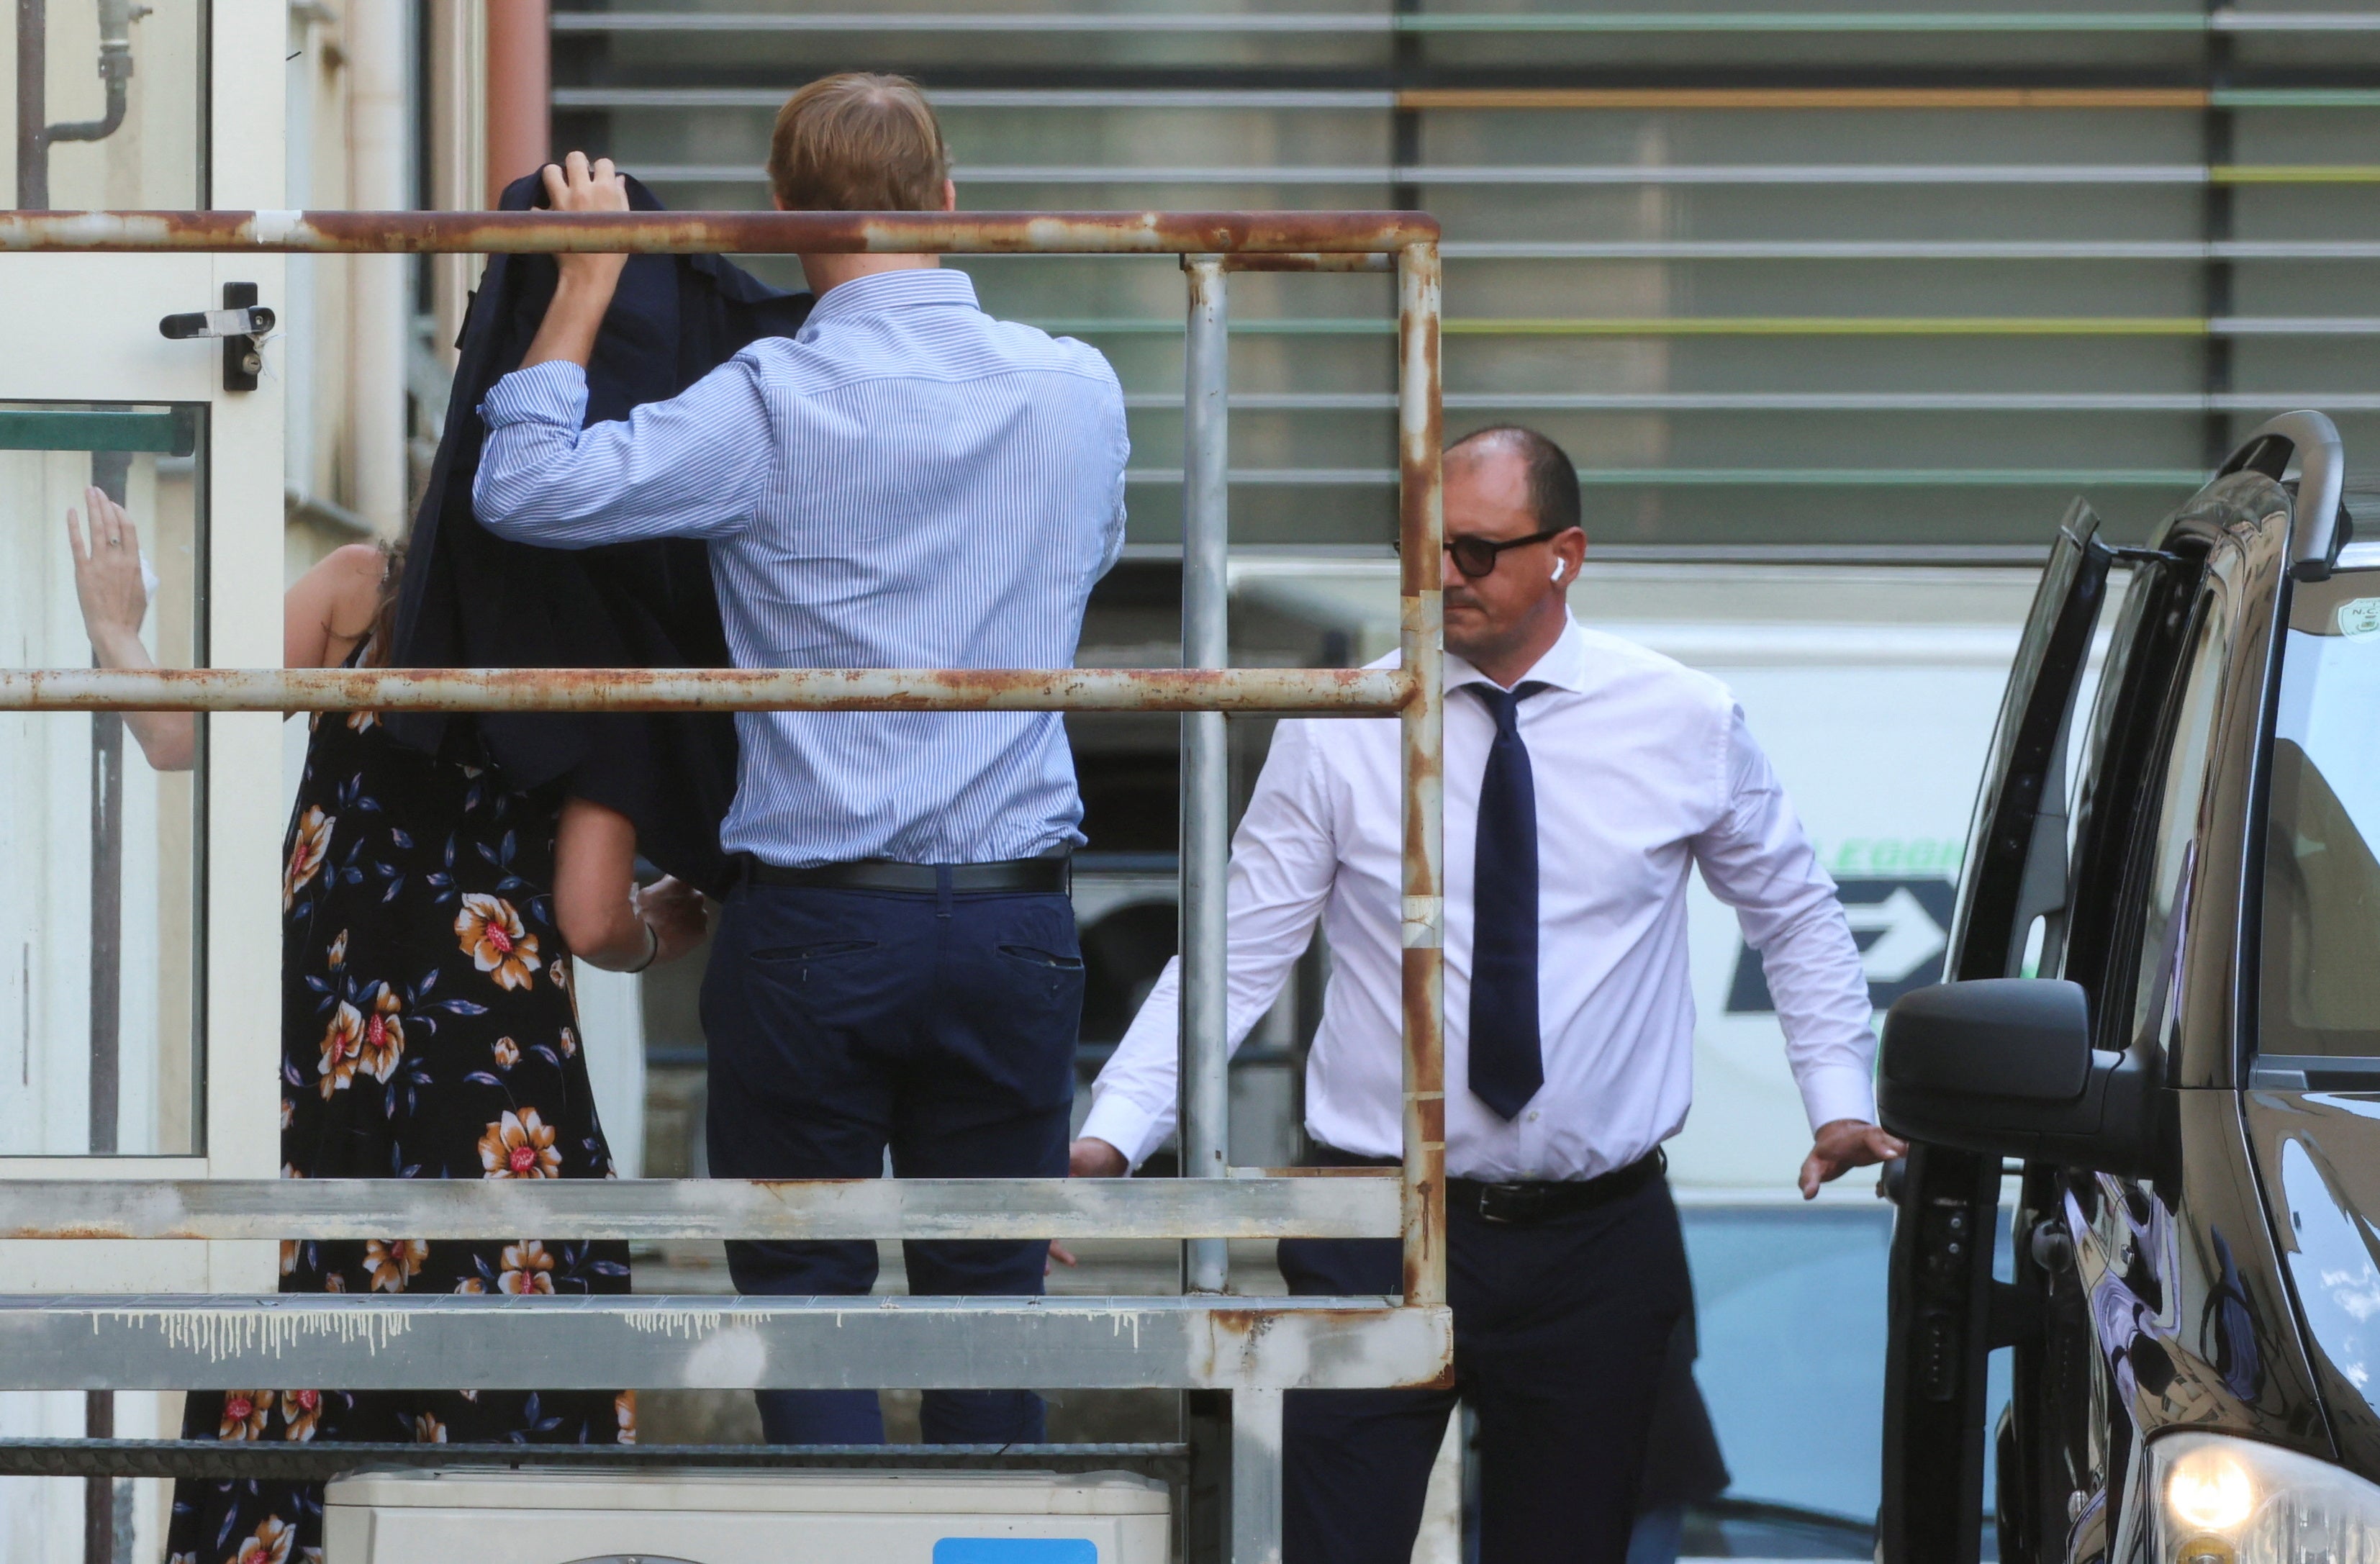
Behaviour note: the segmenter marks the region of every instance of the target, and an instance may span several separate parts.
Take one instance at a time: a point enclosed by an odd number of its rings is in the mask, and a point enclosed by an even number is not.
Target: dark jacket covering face
[[[395,667],[724,667],[730,663],[704,543],[673,539],[578,551],[545,550],[496,538],[475,520],[470,495],[486,430],[476,409],[496,381],[520,364],[541,320],[558,274],[547,255],[492,256],[468,311],[446,422],[410,539],[391,660]],[[390,730],[409,745],[434,751],[476,731],[486,755],[518,790],[553,785],[623,812],[637,824],[639,854],[662,869],[717,895],[727,890],[731,869],[717,835],[735,787],[738,746],[730,714],[500,713],[468,716],[414,713],[389,716]],[[814,300],[775,290],[716,256],[639,255],[630,258],[594,349],[586,423],[624,418],[637,405],[674,397],[755,339],[796,332]],[[542,185],[533,176],[513,182],[499,202],[503,211],[546,206]],[[661,203],[633,177],[627,182],[633,210],[661,210]]]

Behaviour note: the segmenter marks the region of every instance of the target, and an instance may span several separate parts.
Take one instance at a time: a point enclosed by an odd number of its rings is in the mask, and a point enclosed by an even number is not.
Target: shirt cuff
[[[1871,1123],[1877,1121],[1873,1079],[1866,1072],[1847,1064],[1827,1064],[1811,1069],[1798,1082],[1812,1131],[1832,1121],[1848,1119]]]
[[[1123,1152],[1130,1168],[1136,1170],[1163,1140],[1168,1130],[1160,1116],[1140,1107],[1121,1091],[1112,1088],[1096,1093],[1094,1103],[1076,1136],[1100,1139]]]
[[[496,382],[480,406],[480,414],[491,430],[519,422],[535,421],[559,425],[576,431],[583,423],[589,396],[585,368],[568,360],[555,359],[508,373]]]

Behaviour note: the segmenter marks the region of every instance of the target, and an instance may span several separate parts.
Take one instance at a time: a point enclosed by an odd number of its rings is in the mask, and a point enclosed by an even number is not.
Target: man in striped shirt
[[[677,397],[584,429],[587,365],[625,257],[562,256],[556,296],[520,369],[496,384],[480,408],[489,430],[474,496],[479,520],[501,537],[568,549],[672,535],[707,539],[731,652],[739,667],[1062,668],[1072,665],[1088,590],[1119,555],[1127,438],[1120,384],[1098,351],[982,312],[967,278],[926,255],[803,255],[817,304],[795,337],[759,341]],[[889,1153],[901,1176],[1062,1176],[1083,975],[1065,877],[1082,811],[1062,719],[1055,713],[770,713],[739,715],[739,785],[722,838],[747,867],[723,913],[702,996],[710,1061],[708,1157],[714,1174],[771,1179],[876,1176]],[[952,210],[947,154],[931,110],[912,84],[893,78],[841,75],[805,87],[779,113],[769,164],[777,206],[790,210]],[[877,1279],[874,1243],[730,1243],[733,1279],[747,1294],[863,1294]],[[908,1280],[922,1294],[1034,1294],[1043,1286],[1040,1243],[909,1243]],[[762,1392],[763,1428],[773,1443],[878,1442],[883,1427],[873,1391]],[[1041,1401],[1025,1391],[934,1391],[922,1410],[929,1442],[1039,1441]],[[625,195],[609,163],[574,154],[544,175],[557,211],[625,210]]]

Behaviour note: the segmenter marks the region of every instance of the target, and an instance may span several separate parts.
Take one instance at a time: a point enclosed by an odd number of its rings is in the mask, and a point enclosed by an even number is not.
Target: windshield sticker
[[[2362,639],[2380,635],[2380,597],[2356,599],[2341,605],[2338,612],[2338,623],[2341,634],[2350,639]]]

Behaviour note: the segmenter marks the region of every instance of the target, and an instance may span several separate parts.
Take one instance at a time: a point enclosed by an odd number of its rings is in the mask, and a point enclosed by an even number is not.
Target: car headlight
[[[2149,1546],[2139,1557],[2147,1564],[2331,1564],[2338,1560],[2380,1558],[2380,1486],[2324,1461],[2242,1438],[2204,1433],[2178,1433],[2156,1439],[2147,1447],[2143,1507]]]

